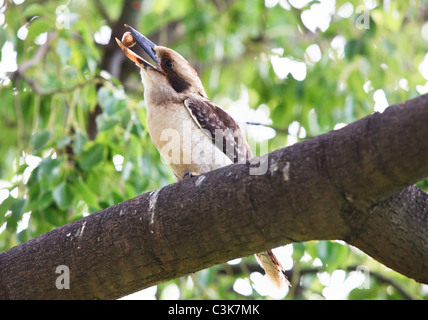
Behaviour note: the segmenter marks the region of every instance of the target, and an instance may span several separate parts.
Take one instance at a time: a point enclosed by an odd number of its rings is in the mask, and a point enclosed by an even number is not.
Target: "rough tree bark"
[[[147,193],[46,233],[0,254],[0,299],[112,299],[134,292],[140,289],[226,261],[288,243],[312,240],[341,239],[359,248],[387,266],[419,282],[428,283],[428,194],[412,184],[428,176],[428,94],[409,101],[391,106],[383,114],[375,113],[345,127],[257,158],[260,162],[233,165]],[[67,265],[70,271],[70,289],[57,289],[55,284],[58,276],[55,269],[60,265]],[[250,175],[250,170],[267,164],[266,174]]]

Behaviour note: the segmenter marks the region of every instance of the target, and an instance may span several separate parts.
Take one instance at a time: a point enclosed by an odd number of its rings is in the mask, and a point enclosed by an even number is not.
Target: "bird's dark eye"
[[[170,60],[165,60],[164,63],[164,67],[168,69],[173,69],[173,62]]]

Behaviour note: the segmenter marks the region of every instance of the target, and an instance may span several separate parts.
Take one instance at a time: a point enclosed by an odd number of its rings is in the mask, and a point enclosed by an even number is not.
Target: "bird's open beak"
[[[119,46],[128,58],[142,68],[146,69],[148,67],[159,70],[160,66],[156,57],[155,49],[156,45],[151,41],[133,28],[125,24],[125,27],[127,27],[131,33],[136,43],[143,48],[146,53],[153,59],[157,66],[155,67],[144,59],[135,53],[123,44],[119,39],[115,38]]]

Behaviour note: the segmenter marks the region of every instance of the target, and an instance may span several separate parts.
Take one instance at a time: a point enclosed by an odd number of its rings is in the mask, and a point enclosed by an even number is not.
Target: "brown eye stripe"
[[[187,90],[190,86],[190,84],[186,81],[180,77],[179,78],[178,74],[175,71],[167,73],[167,77],[168,81],[173,88],[177,93],[180,93]]]

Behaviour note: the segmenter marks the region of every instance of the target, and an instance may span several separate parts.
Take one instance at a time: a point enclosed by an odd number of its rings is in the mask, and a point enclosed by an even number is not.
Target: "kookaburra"
[[[129,59],[139,67],[144,88],[144,97],[147,110],[147,127],[153,143],[167,163],[171,166],[176,177],[181,180],[186,176],[198,175],[234,163],[244,163],[253,156],[242,130],[232,117],[221,108],[209,100],[197,72],[180,54],[169,48],[156,45],[130,26],[124,25],[131,31],[125,33],[121,41],[116,38],[117,43]],[[255,254],[258,261],[274,284],[280,287],[289,283],[284,274],[284,270],[272,251]],[[156,64],[154,66],[129,49],[136,43],[148,54]]]

